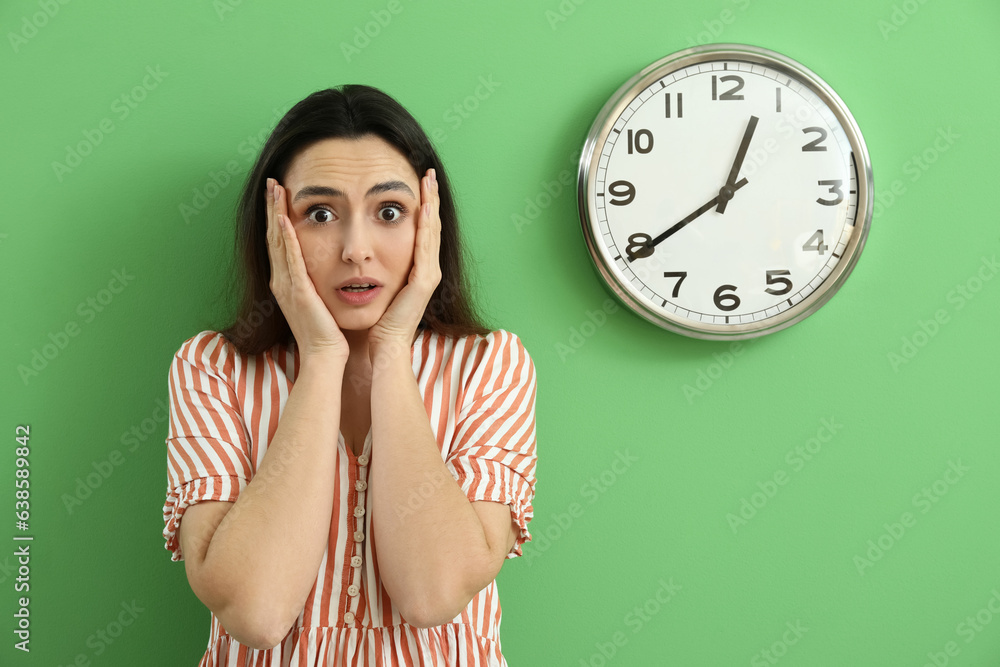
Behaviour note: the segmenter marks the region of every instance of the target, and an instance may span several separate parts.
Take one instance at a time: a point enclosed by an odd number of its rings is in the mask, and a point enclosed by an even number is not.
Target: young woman
[[[515,334],[482,326],[474,314],[463,273],[455,208],[440,159],[414,118],[389,96],[368,86],[348,86],[316,92],[294,106],[275,127],[247,180],[236,214],[243,297],[235,323],[222,332],[204,331],[184,342],[174,357],[169,376],[168,489],[164,511],[166,548],[185,565],[191,588],[212,612],[209,644],[200,665],[505,665],[498,633],[501,617],[495,578],[505,559],[520,555],[532,514],[535,479],[535,375],[531,359]]]

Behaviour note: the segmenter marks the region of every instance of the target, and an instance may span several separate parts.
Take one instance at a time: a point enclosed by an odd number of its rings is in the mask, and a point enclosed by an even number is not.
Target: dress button
[[[346,612],[344,615],[344,622],[347,623],[351,623],[355,620],[355,616],[354,613],[350,612]]]
[[[357,461],[360,466],[365,466],[369,463],[369,459],[368,455],[363,454],[357,457]]]
[[[367,486],[366,482],[362,480],[357,480],[355,486],[356,490],[358,491],[362,491],[366,490]]]
[[[355,517],[361,517],[364,515],[365,511],[363,507],[359,506],[354,509],[353,513]]]
[[[353,556],[351,559],[351,566],[356,568],[361,566],[363,561],[361,556]]]
[[[352,584],[348,587],[347,591],[350,596],[357,596],[359,592],[359,589],[357,585]]]
[[[356,531],[354,534],[354,541],[359,543],[364,541],[364,535],[363,531]]]

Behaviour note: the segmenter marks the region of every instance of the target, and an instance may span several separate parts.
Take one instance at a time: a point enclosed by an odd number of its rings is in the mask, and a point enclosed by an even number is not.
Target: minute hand
[[[716,209],[719,214],[724,213],[728,202],[732,197],[737,176],[740,170],[757,124],[759,119],[755,116],[750,116],[744,135],[740,144],[729,175],[726,183],[720,191],[720,200]]]
[[[645,245],[651,249],[664,240],[674,234],[693,221],[708,211],[720,201],[721,194],[717,196],[653,239]],[[748,183],[745,177],[731,186],[734,192]]]

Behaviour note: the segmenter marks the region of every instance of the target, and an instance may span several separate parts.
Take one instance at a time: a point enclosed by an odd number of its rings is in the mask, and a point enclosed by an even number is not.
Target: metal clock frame
[[[859,128],[847,106],[826,82],[802,64],[775,51],[750,45],[726,43],[698,46],[673,53],[647,66],[623,84],[609,99],[595,119],[585,141],[578,168],[578,207],[585,239],[592,261],[604,280],[619,300],[649,322],[676,333],[707,340],[742,340],[765,335],[788,327],[808,317],[829,301],[844,283],[856,265],[865,244],[871,223],[873,200],[873,178],[870,157]],[[851,147],[858,191],[853,234],[837,266],[816,290],[787,310],[760,322],[694,326],[674,320],[652,309],[631,284],[619,277],[600,238],[596,210],[589,195],[595,191],[599,153],[595,153],[596,146],[604,147],[613,127],[626,107],[643,91],[657,81],[680,69],[708,61],[738,61],[767,66],[805,85],[827,105],[843,128]]]

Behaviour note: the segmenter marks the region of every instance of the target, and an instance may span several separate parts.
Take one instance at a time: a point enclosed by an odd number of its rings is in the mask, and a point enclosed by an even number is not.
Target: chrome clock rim
[[[584,144],[578,167],[578,209],[589,254],[603,281],[622,302],[634,312],[653,324],[682,335],[709,340],[739,340],[761,336],[787,328],[813,314],[829,301],[841,288],[855,267],[866,242],[871,223],[873,200],[873,179],[870,157],[860,129],[846,104],[826,82],[803,64],[775,51],[750,45],[725,43],[698,46],[673,53],[652,63],[626,81],[606,102],[592,124]],[[636,97],[654,83],[680,69],[711,61],[737,61],[766,66],[806,86],[828,107],[842,128],[851,146],[851,160],[857,184],[857,204],[851,237],[836,267],[814,291],[790,308],[758,322],[723,324],[695,323],[680,317],[672,318],[652,308],[647,300],[634,293],[634,287],[620,276],[604,246],[599,242],[595,190],[600,153],[594,149],[604,146],[620,116]]]

